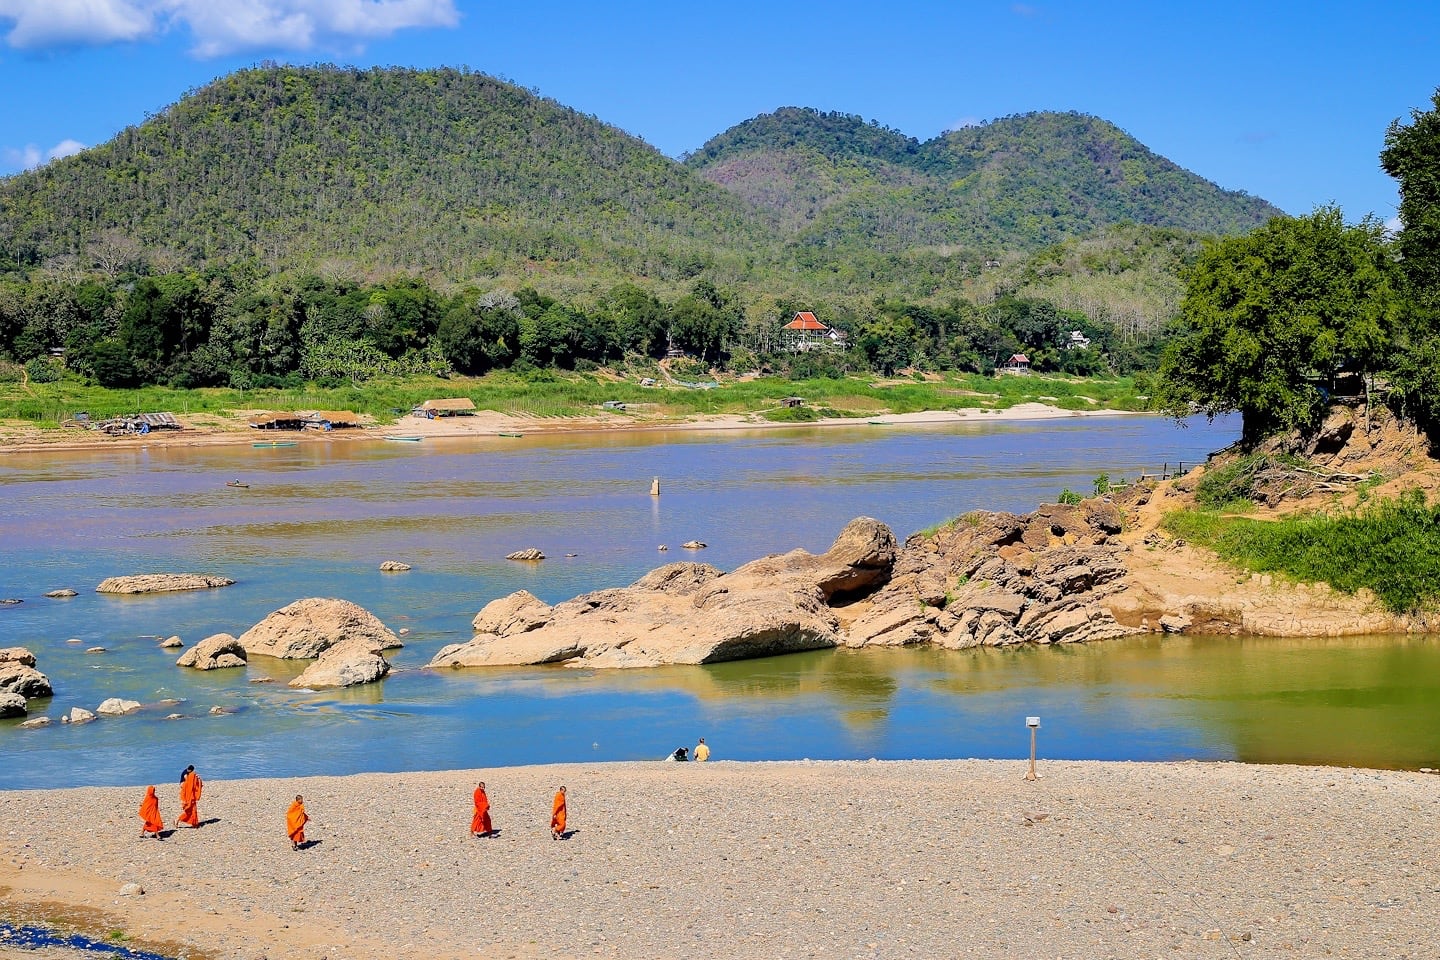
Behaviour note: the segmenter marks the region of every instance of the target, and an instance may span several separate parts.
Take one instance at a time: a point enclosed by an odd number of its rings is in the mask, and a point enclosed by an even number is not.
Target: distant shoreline
[[[330,443],[360,441],[383,441],[387,435],[419,436],[424,439],[499,438],[510,435],[624,432],[755,430],[813,427],[913,426],[952,423],[1014,422],[1079,417],[1156,416],[1152,413],[1106,409],[1073,411],[1031,401],[1003,409],[967,409],[818,419],[813,421],[779,422],[739,414],[699,415],[675,420],[606,415],[586,417],[534,418],[483,410],[474,415],[430,419],[406,417],[388,425],[371,424],[328,432],[256,430],[238,422],[235,427],[187,426],[180,430],[155,430],[142,436],[113,437],[94,431],[66,430],[42,430],[12,421],[0,426],[0,451],[32,453],[223,445],[240,447],[264,442]]]
[[[0,792],[0,810],[10,838],[0,866],[0,913],[30,921],[68,915],[97,933],[170,956],[374,960],[491,956],[525,958],[590,956],[738,960],[760,956],[954,956],[961,942],[973,957],[1140,955],[1342,955],[1374,958],[1425,953],[1440,898],[1429,827],[1440,810],[1432,776],[1414,772],[1231,763],[1040,761],[1035,783],[1020,760],[726,762],[640,762],[207,782],[199,812],[206,825],[158,841],[138,838],[138,787]],[[314,847],[295,853],[284,835],[284,807],[297,792],[305,795]],[[486,779],[499,837],[469,838],[470,792]],[[560,783],[569,787],[572,836],[559,843],[548,838],[549,799]],[[178,811],[174,783],[159,785],[167,830]],[[126,883],[140,884],[144,894],[119,895]]]

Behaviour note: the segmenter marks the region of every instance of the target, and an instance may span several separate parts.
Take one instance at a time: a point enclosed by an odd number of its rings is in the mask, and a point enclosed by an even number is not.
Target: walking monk
[[[493,827],[490,812],[490,806],[485,783],[481,780],[474,792],[474,812],[471,827],[471,832],[474,837],[482,837],[490,835],[493,831]]]
[[[565,834],[567,818],[566,788],[561,785],[553,800],[551,825],[552,839],[561,839]]]
[[[139,815],[142,820],[141,837],[151,836],[160,839],[163,827],[158,798],[155,788],[152,784],[147,789],[139,809]]]
[[[287,830],[292,843],[292,850],[299,850],[305,842],[304,828],[309,819],[304,806],[302,795],[297,794],[294,801],[287,810]]]
[[[198,814],[198,802],[201,797],[203,782],[196,772],[193,765],[188,765],[182,776],[180,783],[180,800],[182,812],[177,822],[197,829],[200,825]]]

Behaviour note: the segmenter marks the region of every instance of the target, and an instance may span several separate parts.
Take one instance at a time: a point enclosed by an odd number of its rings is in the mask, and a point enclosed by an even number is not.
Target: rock
[[[67,714],[62,717],[62,723],[77,724],[86,723],[96,719],[95,714],[82,708],[74,707]]]
[[[0,663],[0,692],[16,693],[27,700],[54,695],[49,679],[33,667],[18,661]]]
[[[397,635],[403,637],[409,635],[411,631],[407,626],[406,628],[402,628],[397,631]]]
[[[827,604],[850,601],[888,580],[897,549],[892,532],[878,521],[860,517],[846,526],[827,553],[816,556],[802,550],[755,560],[726,575],[712,566],[688,562],[663,566],[627,587],[591,592],[551,608],[521,591],[488,605],[475,619],[477,634],[469,643],[446,646],[431,660],[430,667],[570,662],[588,667],[629,667],[671,663],[705,663],[836,646],[841,642],[837,619]]]
[[[187,667],[202,670],[222,669],[246,665],[247,650],[240,640],[227,633],[219,633],[204,639],[181,655],[176,662],[176,666]]]
[[[235,710],[218,705],[212,707],[208,712],[209,715],[214,716],[221,716],[233,714]]]
[[[477,635],[487,633],[504,636],[535,629],[549,621],[554,609],[525,590],[521,590],[489,603],[472,619],[472,628]]]
[[[1160,618],[1159,625],[1162,631],[1166,633],[1182,633],[1193,624],[1192,618],[1183,614],[1168,614]]]
[[[141,706],[140,702],[119,698],[108,698],[95,709],[97,714],[109,716],[121,716],[139,710]]]
[[[143,887],[137,883],[131,882],[122,885],[118,892],[119,896],[139,896],[145,893]]]
[[[382,647],[377,643],[360,639],[351,639],[327,648],[314,663],[289,683],[289,687],[314,689],[351,686],[377,681],[389,673],[390,665],[381,654]]]
[[[657,549],[662,552],[668,551],[668,545],[660,544]]]
[[[16,605],[21,604],[25,601],[19,598],[5,598],[0,600],[0,605]]]
[[[65,588],[47,592],[43,595],[48,598],[65,598],[74,597],[78,595],[76,591],[72,589]]]
[[[140,594],[183,591],[221,587],[234,584],[233,580],[219,576],[204,574],[147,574],[107,578],[98,585],[95,592],[110,594]]]
[[[84,653],[91,654],[102,654],[108,651],[104,646],[93,646],[86,649]]]
[[[180,720],[184,718],[182,714],[176,713],[172,713],[167,715],[162,719],[168,720],[166,721]]]
[[[51,725],[51,719],[46,716],[40,716],[23,722],[18,726],[23,729],[33,729]]]
[[[274,682],[272,677],[266,676],[262,676],[260,677],[255,677],[249,678],[248,682],[258,684],[270,683]]]
[[[311,598],[296,601],[272,613],[238,637],[247,654],[269,656],[286,659],[308,659],[318,657],[327,649],[344,641],[356,641],[367,648],[388,649],[404,646],[397,637],[376,617],[361,607],[346,600],[326,598]]]
[[[704,542],[696,540],[691,540],[683,543],[681,548],[693,550],[705,549],[709,545]]]
[[[28,712],[26,704],[26,698],[17,693],[9,692],[0,692],[0,719],[5,719],[26,716]]]
[[[184,646],[181,638],[177,635],[172,635],[161,642],[159,646],[164,649],[178,649]]]
[[[403,562],[386,560],[379,565],[379,570],[386,572],[401,572],[408,571],[412,569],[411,565]]]
[[[23,647],[12,647],[8,648],[0,648],[0,664],[7,663],[17,663],[31,667],[36,667],[36,658],[31,651]]]
[[[541,550],[537,548],[529,548],[506,555],[506,559],[516,561],[540,561],[545,559],[545,556]]]

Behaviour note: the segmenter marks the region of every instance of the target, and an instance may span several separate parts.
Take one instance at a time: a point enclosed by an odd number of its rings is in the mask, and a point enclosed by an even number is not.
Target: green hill
[[[860,247],[894,253],[931,248],[984,251],[988,254],[1033,250],[1113,225],[1131,223],[1206,233],[1235,233],[1252,228],[1283,212],[1258,198],[1223,189],[1157,155],[1110,123],[1077,113],[1033,113],[954,131],[922,143],[858,117],[785,107],[722,132],[686,160],[707,179],[756,204],[774,209],[791,229],[792,244],[831,250]]]
[[[122,235],[148,250],[167,249],[189,263],[252,261],[279,271],[344,261],[360,267],[402,268],[456,278],[556,272],[684,280],[708,268],[729,275],[771,235],[770,218],[617,128],[491,77],[449,69],[430,70],[267,67],[244,70],[215,81],[104,145],[0,182],[0,235],[21,262],[64,253],[84,254],[106,235]]]

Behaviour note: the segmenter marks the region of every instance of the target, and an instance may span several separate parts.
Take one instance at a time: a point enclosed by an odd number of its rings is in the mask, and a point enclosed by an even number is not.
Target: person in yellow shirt
[[[702,736],[693,752],[693,760],[701,762],[707,760],[710,754],[710,749]]]

